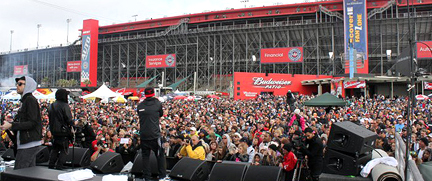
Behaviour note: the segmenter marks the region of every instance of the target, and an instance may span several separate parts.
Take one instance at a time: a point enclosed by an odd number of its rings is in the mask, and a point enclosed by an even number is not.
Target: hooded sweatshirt
[[[41,120],[41,115],[39,105],[36,100],[32,94],[36,89],[37,85],[36,81],[32,78],[28,76],[25,76],[25,81],[26,81],[21,101],[22,101],[22,105],[18,113],[19,114],[23,108],[27,115],[20,115],[18,119],[21,119],[19,123],[13,123],[11,128],[13,131],[17,131],[17,149],[25,149],[35,147],[41,145],[41,127],[42,129]],[[37,137],[32,137],[35,135],[28,136],[33,138],[33,140],[29,142],[22,144],[20,138],[22,130],[29,134],[30,129],[36,129],[35,132],[37,135]],[[21,116],[29,116],[23,119],[22,120]],[[28,115],[29,111],[33,114]],[[27,109],[33,109],[30,111]],[[23,123],[24,120],[27,123]],[[26,124],[30,122],[32,124]]]
[[[163,114],[162,105],[159,100],[153,97],[148,97],[150,98],[147,98],[142,102],[138,105],[137,110],[140,120],[140,132],[141,140],[152,140],[160,138],[161,136],[159,124],[159,119]]]

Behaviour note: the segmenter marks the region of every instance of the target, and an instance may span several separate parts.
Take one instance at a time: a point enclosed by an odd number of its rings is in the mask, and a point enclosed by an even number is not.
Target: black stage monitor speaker
[[[330,133],[328,140],[328,144],[327,148],[329,149],[340,150],[338,151],[354,154],[363,154],[371,151],[374,146],[376,139],[378,138],[377,134],[363,127],[348,121],[340,122],[333,124]]]
[[[143,170],[142,154],[141,150],[138,150],[135,157],[131,171],[131,173],[136,174],[142,174]],[[155,153],[152,151],[150,151],[150,159],[149,157],[150,163],[150,169],[151,173],[153,176],[157,176],[158,174],[158,165]]]
[[[355,175],[353,176],[359,175],[360,172],[363,166],[367,164],[367,162],[371,160],[372,154],[367,154],[361,155],[358,157],[353,156],[345,154],[341,152],[330,149],[327,149],[325,154],[324,161],[324,165],[323,172],[326,173],[344,175]]]
[[[15,160],[14,150],[11,148],[8,149],[3,153],[2,158],[6,161]]]
[[[263,180],[270,181],[284,181],[285,179],[285,175],[283,170],[281,169],[283,168],[272,166],[251,166],[247,169],[244,180],[247,181],[262,181],[264,177],[265,179]]]
[[[216,163],[213,168],[211,172],[209,177],[209,181],[242,181],[243,179],[248,166],[247,164],[241,164],[223,163]]]
[[[49,157],[50,153],[48,147],[46,146],[40,146],[38,149],[38,150],[36,154],[36,163],[42,163],[47,162],[49,161]]]
[[[74,159],[73,164],[75,165],[73,166],[84,167],[90,166],[91,154],[89,148],[69,148],[68,151],[68,155],[67,153],[65,165],[72,166],[72,159]]]
[[[201,160],[197,159],[185,158],[180,159],[177,163],[172,169],[169,175],[171,179],[172,178],[190,181],[202,181],[207,179],[210,171],[209,166],[206,161]]]
[[[91,168],[96,171],[100,172],[104,174],[111,173],[118,173],[123,169],[124,165],[123,161],[120,154],[111,152],[106,152],[99,156],[95,161],[91,163]]]

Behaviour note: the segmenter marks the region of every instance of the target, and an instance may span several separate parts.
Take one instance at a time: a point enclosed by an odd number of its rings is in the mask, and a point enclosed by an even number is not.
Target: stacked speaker
[[[331,128],[326,151],[324,158],[324,165],[323,172],[326,173],[344,175],[351,175],[355,176],[359,174],[363,166],[367,164],[367,162],[371,160],[371,151],[373,150],[375,142],[378,137],[377,134],[363,127],[358,125],[351,122],[345,121],[347,122],[340,122],[333,124]]]
[[[261,180],[270,181],[281,181],[285,180],[285,176],[284,172],[280,167],[272,166],[251,166],[250,163],[240,162],[223,161],[222,163],[218,162],[203,161],[195,159],[187,158],[182,158],[173,168],[169,174],[170,178],[177,180],[194,181],[201,181],[205,180],[212,181],[263,181]]]

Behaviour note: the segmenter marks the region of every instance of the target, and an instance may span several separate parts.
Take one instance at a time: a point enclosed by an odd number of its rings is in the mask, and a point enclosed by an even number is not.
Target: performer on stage
[[[150,169],[150,165],[149,158],[151,149],[155,154],[157,159],[158,165],[159,179],[163,179],[166,175],[165,162],[164,150],[162,144],[160,129],[159,120],[163,115],[162,104],[158,99],[154,97],[155,93],[153,88],[145,88],[145,95],[146,99],[138,105],[137,110],[139,116],[140,124],[140,130],[141,144],[143,164],[143,176],[145,180],[149,180],[151,176]]]
[[[37,84],[35,80],[28,76],[24,76],[16,79],[17,93],[22,96],[21,100],[22,104],[18,112],[13,121],[11,120],[6,120],[1,127],[2,130],[7,130],[12,130],[13,135],[8,131],[8,135],[10,136],[14,143],[15,159],[15,165],[14,170],[23,168],[32,167],[36,165],[36,154],[41,144],[42,136],[42,124],[41,113],[39,104],[37,100],[32,94],[36,89]]]
[[[49,122],[50,130],[54,138],[53,147],[50,156],[49,164],[49,168],[54,169],[54,167],[59,170],[64,169],[64,164],[66,161],[66,156],[68,149],[69,141],[73,136],[71,131],[73,126],[72,115],[68,102],[68,96],[69,92],[64,89],[60,89],[55,93],[56,101],[48,108],[49,116]]]

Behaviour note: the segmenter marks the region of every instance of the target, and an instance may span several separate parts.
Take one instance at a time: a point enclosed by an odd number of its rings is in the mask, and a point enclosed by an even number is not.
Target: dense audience
[[[167,157],[189,157],[203,160],[218,161],[226,160],[238,162],[249,162],[255,165],[279,166],[288,171],[293,171],[292,163],[297,160],[297,148],[292,143],[293,139],[301,138],[305,129],[309,128],[322,142],[325,148],[332,124],[336,122],[351,121],[379,134],[375,147],[382,149],[393,157],[395,149],[395,134],[401,134],[402,138],[407,139],[406,115],[407,97],[387,98],[379,94],[369,98],[346,98],[347,107],[329,108],[308,107],[303,106],[303,102],[314,97],[312,96],[295,95],[295,102],[288,104],[285,96],[262,95],[255,99],[247,100],[217,99],[204,99],[195,101],[171,100],[163,103],[164,114],[160,121],[164,149]],[[90,148],[93,152],[92,160],[96,159],[100,153],[110,151],[120,153],[125,163],[132,161],[140,146],[139,119],[136,113],[137,102],[113,103],[74,102],[70,104],[77,132],[75,138],[75,146]],[[432,144],[432,137],[430,124],[432,107],[429,100],[418,101],[414,109],[415,119],[412,126],[412,154],[418,163],[431,161]],[[50,147],[52,138],[48,125],[48,103],[44,102],[41,105],[43,124],[43,137],[42,144]],[[11,103],[2,103],[2,121],[6,117],[14,117],[19,106]],[[2,140],[6,147],[10,147],[14,143],[10,141],[7,135],[3,131]]]

